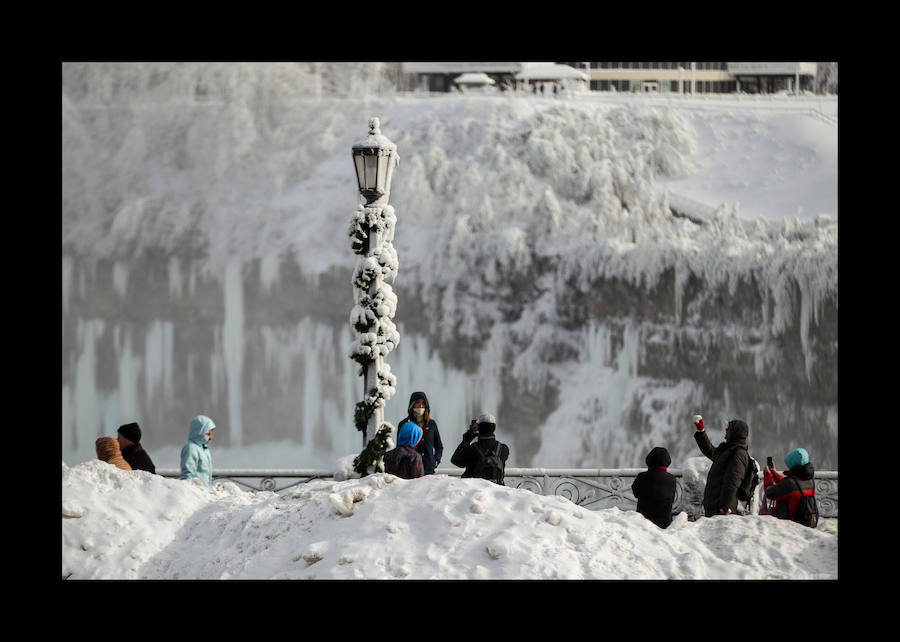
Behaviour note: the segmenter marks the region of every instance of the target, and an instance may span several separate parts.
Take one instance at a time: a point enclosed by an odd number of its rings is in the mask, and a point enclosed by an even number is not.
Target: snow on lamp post
[[[352,280],[354,288],[354,305],[350,319],[357,336],[351,347],[349,357],[360,364],[360,373],[363,377],[363,399],[356,404],[354,418],[355,427],[362,432],[362,442],[365,449],[369,435],[375,436],[382,426],[385,403],[395,393],[396,379],[384,358],[399,343],[399,334],[392,320],[396,310],[397,299],[389,282],[394,280],[398,268],[397,255],[392,243],[396,219],[393,207],[388,204],[393,169],[399,162],[395,144],[381,134],[379,118],[369,118],[369,135],[351,147],[359,191],[366,203],[359,204],[350,221],[349,232],[352,250],[358,256]]]

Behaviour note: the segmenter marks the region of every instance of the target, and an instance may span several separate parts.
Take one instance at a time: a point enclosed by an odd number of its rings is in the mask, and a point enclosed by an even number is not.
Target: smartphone
[[[766,464],[769,469],[774,471],[774,465],[773,460],[771,456],[768,456],[766,460]]]

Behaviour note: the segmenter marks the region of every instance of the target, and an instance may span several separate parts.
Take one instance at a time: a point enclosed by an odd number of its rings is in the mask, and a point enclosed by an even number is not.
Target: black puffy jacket
[[[151,459],[148,454],[139,443],[135,443],[128,446],[121,451],[122,456],[129,464],[133,470],[143,470],[155,474],[155,467]]]
[[[736,513],[738,501],[737,491],[741,484],[750,461],[745,435],[733,435],[730,441],[723,442],[714,448],[705,431],[695,431],[694,437],[702,453],[714,462],[709,470],[703,500],[704,513],[708,517],[719,514],[721,509],[729,509]]]
[[[672,509],[676,493],[676,478],[665,470],[671,464],[671,459],[667,450],[661,447],[656,447],[650,452],[645,460],[648,466],[648,470],[638,474],[632,485],[632,492],[637,500],[637,511],[661,528],[666,528],[672,523]]]
[[[481,455],[472,443],[476,435],[468,429],[463,435],[462,440],[451,457],[451,461],[454,465],[465,469],[461,476],[463,478],[472,478],[475,465],[481,460]],[[509,447],[492,436],[479,436],[476,442],[482,451],[493,451],[497,453],[505,465],[510,453]],[[500,485],[506,485],[502,479]]]

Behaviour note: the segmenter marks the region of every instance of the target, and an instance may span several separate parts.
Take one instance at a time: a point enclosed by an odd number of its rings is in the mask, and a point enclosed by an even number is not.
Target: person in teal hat
[[[384,471],[405,479],[412,479],[421,477],[425,474],[422,456],[416,448],[423,436],[423,431],[421,427],[412,421],[405,421],[398,430],[398,446],[383,455]]]
[[[181,469],[180,480],[198,480],[203,486],[210,486],[212,482],[212,469],[211,452],[209,446],[212,439],[213,432],[216,427],[214,423],[208,416],[198,415],[192,419],[189,429],[188,439],[181,451]]]
[[[788,519],[799,522],[797,515],[798,507],[805,497],[812,497],[815,502],[815,470],[808,453],[804,448],[794,448],[785,457],[785,464],[789,469],[782,474],[766,466],[764,473],[765,495],[767,499],[775,501],[774,515],[781,519]],[[806,524],[812,526],[816,524]]]

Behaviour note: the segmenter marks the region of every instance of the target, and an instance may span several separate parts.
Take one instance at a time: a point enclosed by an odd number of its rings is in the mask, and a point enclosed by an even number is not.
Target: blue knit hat
[[[795,448],[785,456],[785,463],[789,469],[799,465],[805,465],[809,463],[809,456],[807,451],[802,448]]]
[[[406,444],[414,446],[417,444],[422,435],[422,429],[418,425],[410,421],[408,421],[403,423],[398,431],[398,445],[404,445]]]

